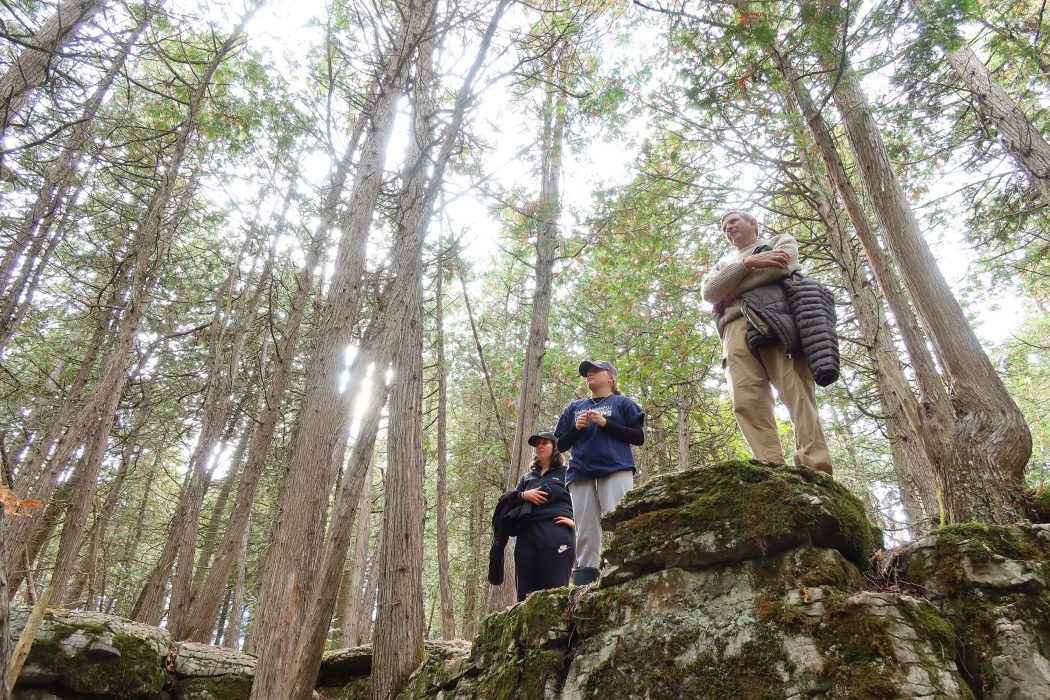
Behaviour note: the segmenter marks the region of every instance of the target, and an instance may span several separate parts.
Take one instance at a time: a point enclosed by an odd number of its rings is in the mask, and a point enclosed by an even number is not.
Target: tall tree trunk
[[[83,469],[79,487],[71,495],[72,502],[61,534],[55,565],[48,586],[37,600],[22,631],[7,669],[7,681],[10,686],[14,686],[29,652],[48,606],[54,601],[61,601],[68,578],[71,574],[81,546],[85,527],[96,490],[98,478],[118,404],[124,391],[114,390],[102,408],[83,459]]]
[[[83,558],[80,572],[68,594],[68,599],[76,604],[86,586],[88,590],[88,596],[85,607],[89,609],[94,591],[97,567],[97,559],[100,540],[105,537],[109,521],[118,504],[124,480],[134,463],[133,445],[132,441],[141,429],[149,412],[140,409],[123,449],[119,466],[109,485],[108,493],[101,509],[86,537],[88,541],[88,549]],[[59,598],[53,602],[57,605],[62,602]]]
[[[436,276],[435,322],[438,390],[437,421],[437,454],[436,523],[438,584],[440,603],[443,639],[455,639],[455,623],[449,566],[448,499],[447,474],[447,372],[444,338],[444,305],[443,286],[445,271],[442,262],[444,258],[443,239],[439,239],[439,258]]]
[[[209,635],[233,564],[237,559],[237,543],[247,536],[248,522],[255,494],[274,435],[298,346],[300,330],[314,285],[314,275],[327,244],[330,224],[335,218],[338,203],[343,192],[355,152],[368,120],[363,114],[356,123],[350,141],[331,178],[330,185],[304,266],[299,272],[283,339],[280,343],[276,343],[277,366],[266,390],[264,408],[253,431],[246,461],[229,521],[207,579],[192,601],[185,632],[187,639],[203,642]]]
[[[676,414],[677,416],[678,469],[684,469],[690,468],[692,461],[690,447],[689,416],[689,398],[685,383],[678,384],[677,395],[678,401]]]
[[[361,495],[366,481],[371,481],[371,465],[383,407],[386,402],[387,390],[383,383],[383,368],[389,366],[391,353],[395,340],[389,333],[375,353],[369,352],[369,362],[360,363],[359,379],[363,379],[365,368],[374,361],[375,369],[369,399],[361,414],[361,422],[348,464],[331,531],[326,545],[319,578],[311,589],[314,593],[304,624],[293,669],[295,676],[291,698],[309,698],[319,671],[325,642],[336,603],[339,577],[344,565],[356,518],[368,519],[371,512],[361,513],[359,507],[362,503]],[[357,381],[353,385],[362,386],[365,382]]]
[[[359,606],[353,646],[360,646],[371,642],[373,638],[374,617],[377,608],[378,584],[379,551],[381,546],[381,541],[377,538],[375,542],[375,547],[369,554],[368,566],[366,573],[364,590],[361,605]]]
[[[55,213],[67,202],[75,201],[76,197],[67,197],[77,177],[79,167],[84,157],[93,122],[107,93],[124,66],[131,49],[151,21],[156,9],[155,5],[149,4],[143,8],[142,17],[110,65],[102,79],[86,103],[78,121],[70,127],[60,155],[49,169],[33,203],[26,215],[16,240],[6,251],[0,267],[0,353],[6,347],[29,306],[40,277],[61,237],[61,228],[54,226]],[[19,265],[18,276],[12,280]]]
[[[486,490],[482,467],[479,461],[475,467],[468,528],[468,540],[470,552],[469,576],[465,586],[464,603],[464,622],[462,627],[465,637],[472,638],[476,633],[479,614],[479,589],[483,564],[482,559],[481,541],[485,534],[491,534],[485,523],[486,509],[485,498]],[[479,404],[474,415],[478,416],[475,454],[483,454],[482,448],[484,441],[483,422],[481,417],[486,415],[482,409],[483,401],[479,396]]]
[[[10,612],[6,567],[3,565],[5,549],[10,546],[5,540],[0,539],[0,670],[8,669],[11,654],[10,641],[11,635]],[[0,673],[0,700],[10,700],[12,684],[7,683],[7,673]],[[0,485],[10,488],[13,484],[12,476],[9,471],[5,470],[0,476]],[[7,514],[4,508],[0,507],[0,527],[4,519],[12,516]]]
[[[951,400],[955,410],[955,454],[940,476],[946,518],[950,522],[983,521],[1003,524],[1018,521],[1026,516],[1023,474],[1032,450],[1032,438],[1024,418],[986,355],[939,268],[894,171],[883,140],[853,72],[847,68],[832,96],[845,120],[846,130],[867,192],[886,241],[947,376]]]
[[[152,300],[152,289],[172,238],[162,230],[162,218],[175,190],[183,160],[186,154],[213,75],[239,37],[252,13],[250,12],[219,48],[208,64],[189,102],[186,116],[180,126],[169,163],[161,182],[151,195],[143,219],[133,235],[129,248],[135,254],[131,282],[131,297],[112,350],[100,369],[96,382],[65,434],[56,446],[43,473],[30,491],[31,497],[40,502],[47,502],[54,490],[60,472],[91,427],[102,419],[112,398],[124,381],[138,332]],[[0,535],[13,541],[24,541],[33,524],[34,518],[24,517],[8,525]],[[8,674],[16,678],[22,662],[15,656]],[[184,207],[191,195],[187,193],[180,205]]]
[[[396,530],[396,542],[404,538],[413,547],[418,536],[418,562],[411,548],[397,555],[406,557],[409,573],[417,563],[421,577],[422,555],[422,480],[423,476],[422,433],[422,330],[407,328],[399,313],[416,314],[421,324],[423,243],[445,167],[459,133],[472,84],[491,39],[491,30],[483,41],[476,61],[457,97],[442,147],[437,154],[431,153],[434,142],[431,111],[432,99],[426,92],[433,90],[429,67],[431,43],[428,38],[419,49],[421,66],[416,82],[422,92],[416,99],[415,138],[409,150],[405,172],[409,174],[400,194],[395,249],[395,277],[383,294],[379,306],[384,310],[369,329],[365,345],[369,361],[359,360],[352,385],[360,385],[365,368],[374,361],[377,376],[345,477],[321,569],[323,578],[312,587],[313,595],[297,651],[294,698],[307,697],[315,681],[334,608],[339,575],[344,565],[357,506],[370,463],[385,392],[378,387],[379,370],[393,360],[396,375],[401,372],[397,358],[399,352],[410,352],[408,367],[419,373],[406,377],[416,383],[416,408],[409,407],[404,420],[418,419],[418,425],[402,425],[406,430],[419,430],[418,453],[414,453],[411,440],[406,447],[399,438],[392,447],[390,460],[405,459],[409,473],[403,475],[406,501],[395,500],[395,504],[419,502],[418,519],[411,531]],[[399,595],[406,595],[409,606],[419,601],[420,623],[422,619],[422,592],[414,595],[400,578],[395,585]],[[405,330],[418,336],[418,357],[404,346],[414,337]],[[393,418],[390,423],[395,435],[401,435]],[[408,406],[412,397],[399,396],[402,403]],[[396,416],[400,409],[391,403],[391,414]],[[391,503],[388,499],[384,514],[390,514]],[[397,623],[401,623],[401,608],[397,608]],[[391,483],[392,469],[388,467],[388,487]],[[381,551],[380,562],[389,562]],[[433,163],[429,173],[426,164]],[[382,577],[388,569],[380,569]]]
[[[415,260],[403,274],[417,278],[410,293],[400,304],[391,307],[390,312],[400,319],[400,338],[393,365],[394,377],[390,395],[390,435],[397,438],[390,440],[383,517],[382,549],[379,553],[379,602],[373,646],[372,695],[373,700],[394,700],[409,675],[423,658],[422,539],[423,522],[422,389],[422,288],[417,279],[421,274],[421,260]]]
[[[537,209],[535,279],[530,326],[525,353],[514,435],[510,446],[511,455],[504,481],[504,489],[512,489],[531,461],[527,438],[535,429],[541,406],[543,362],[546,352],[553,281],[553,269],[558,247],[558,221],[561,211],[562,145],[567,115],[565,94],[562,87],[565,81],[564,55],[569,51],[562,46],[549,66],[542,119],[539,205]],[[509,542],[504,551],[505,584],[492,588],[490,610],[495,611],[508,606],[515,601],[513,544]]]
[[[243,615],[243,602],[244,598],[248,548],[248,542],[250,531],[249,527],[242,530],[241,544],[238,552],[234,580],[234,585],[230,612],[228,618],[228,625],[223,637],[223,645],[236,650],[240,649],[241,626]]]
[[[221,525],[228,521],[227,506],[238,476],[238,468],[244,456],[252,431],[246,424],[239,427],[242,433],[230,462],[227,472],[224,476],[205,528],[203,541],[198,551],[197,562],[194,568],[193,589],[194,594],[199,590],[206,577],[211,560],[215,554]]]
[[[1005,149],[1029,175],[1033,184],[1042,197],[1045,203],[1050,204],[1050,144],[1021,108],[991,75],[987,67],[971,49],[965,46],[948,52],[947,60],[976,99],[983,114],[995,123]]]
[[[268,274],[261,275],[253,294],[244,296],[234,312],[231,308],[236,292],[236,270],[239,265],[235,265],[228,278],[225,305],[217,305],[210,340],[208,381],[204,394],[202,426],[195,450],[190,462],[191,482],[184,499],[173,535],[178,547],[176,574],[173,579],[167,626],[174,639],[183,639],[192,590],[192,572],[197,546],[200,515],[214,463],[215,448],[220,444],[220,433],[229,421],[229,405],[240,368],[243,349],[260,300],[269,283]]]
[[[251,509],[273,439],[300,339],[300,330],[315,285],[314,276],[328,241],[327,224],[334,218],[336,205],[344,187],[356,141],[355,137],[341,159],[333,176],[329,193],[322,210],[322,217],[306,255],[306,259],[296,278],[296,286],[282,340],[275,343],[276,366],[268,381],[260,414],[255,420],[248,448],[248,455],[242,472],[231,513],[216,555],[206,579],[193,598],[183,632],[185,639],[204,643],[208,639],[243,537],[248,528]]]
[[[865,273],[865,267],[851,244],[842,220],[844,215],[830,194],[831,184],[823,172],[814,172],[815,183],[814,196],[816,207],[825,229],[832,254],[846,288],[849,292],[867,352],[871,360],[875,383],[878,388],[880,409],[883,416],[897,480],[902,492],[921,494],[920,504],[929,504],[932,512],[936,512],[936,473],[922,447],[921,438],[907,418],[907,413],[919,411],[894,345],[892,329],[876,294]],[[909,507],[907,514],[910,523],[921,533],[926,521],[926,509]],[[915,498],[905,498],[910,507]]]
[[[332,408],[344,406],[346,400],[339,395],[338,381],[358,313],[367,242],[384,169],[386,146],[393,124],[397,103],[407,76],[408,62],[429,18],[418,2],[413,2],[404,10],[394,43],[379,78],[372,119],[365,136],[348,208],[350,213],[340,243],[318,344],[307,370],[307,379],[290,466],[279,496],[280,513],[263,570],[252,634],[259,660],[252,690],[252,700],[289,698],[294,675],[291,670],[307,609],[312,579],[322,552],[325,518],[331,488],[344,455],[335,453],[336,445],[346,445],[347,415]]]
[[[118,277],[108,295],[104,307],[99,309],[97,320],[90,339],[87,343],[81,363],[75,376],[39,442],[15,468],[16,492],[27,493],[46,470],[48,460],[56,443],[67,429],[70,420],[81,405],[84,391],[95,369],[95,364],[111,334],[111,328],[118,309],[124,301],[130,279],[125,273]],[[14,553],[8,552],[9,563]]]
[[[53,57],[74,38],[83,24],[91,19],[104,5],[104,0],[64,0],[53,15],[37,30],[30,43],[23,48],[14,62],[0,79],[0,115],[3,119],[0,131],[1,137],[22,108],[34,89],[44,84],[47,79]]]
[[[969,92],[976,100],[981,114],[995,124],[1004,148],[1029,175],[1033,184],[1046,204],[1050,204],[1050,143],[1019,105],[993,77],[984,62],[964,43],[957,30],[945,26],[937,17],[935,3],[930,0],[911,0],[911,4],[923,23],[925,29],[946,52],[947,61]]]
[[[387,310],[400,326],[399,344],[394,356],[394,381],[390,397],[390,434],[398,438],[390,441],[379,566],[378,609],[373,643],[372,692],[373,700],[393,700],[423,656],[423,590],[422,581],[423,495],[424,482],[422,404],[422,245],[448,160],[459,139],[467,108],[473,100],[474,83],[484,63],[493,36],[509,1],[500,0],[481,40],[475,59],[457,94],[451,117],[435,143],[436,78],[432,70],[432,40],[424,41],[418,51],[413,139],[407,160],[411,176],[401,188],[397,227],[400,248],[410,252],[402,260],[399,272],[409,287],[405,296],[392,302]],[[433,163],[428,181],[425,173],[427,163]],[[432,147],[439,144],[438,153],[431,154]]]
[[[350,566],[346,601],[342,616],[344,621],[341,638],[341,646],[346,647],[357,646],[362,635],[360,631],[361,609],[365,604],[363,586],[368,563],[369,545],[371,537],[372,479],[371,469],[369,474],[365,479],[356,518],[356,536],[354,556]]]
[[[896,475],[909,521],[917,534],[931,523],[926,516],[937,513],[936,487],[936,472],[923,448],[918,416],[919,408],[893,342],[893,331],[875,287],[869,279],[866,266],[850,240],[845,221],[845,212],[836,198],[834,184],[801,139],[796,139],[799,156],[808,179],[810,198],[825,231],[831,254],[850,297],[868,356],[871,360],[875,384],[878,389],[881,414],[885,417],[885,425]],[[785,103],[786,112],[793,113],[794,100],[789,96]]]
[[[955,453],[954,414],[950,399],[907,295],[888,256],[881,247],[860,198],[847,173],[834,141],[831,130],[815,103],[807,87],[795,71],[785,54],[772,48],[771,53],[780,71],[790,84],[797,102],[814,138],[831,179],[840,197],[880,288],[895,319],[910,361],[919,390],[919,405],[913,404],[914,396],[907,385],[896,383],[892,388],[913,431],[920,437],[922,448],[937,475],[920,486],[924,493],[934,493],[934,503],[925,503],[928,518],[939,518],[940,505],[941,476],[953,461]],[[895,376],[891,365],[884,360],[896,359],[884,353],[879,353],[880,367],[889,379]]]

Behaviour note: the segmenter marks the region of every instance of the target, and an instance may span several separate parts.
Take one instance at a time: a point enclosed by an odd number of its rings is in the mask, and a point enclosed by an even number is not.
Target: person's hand
[[[577,430],[581,430],[585,428],[589,422],[588,413],[582,413],[576,420],[575,426]]]
[[[547,500],[548,496],[546,492],[539,488],[527,490],[522,493],[522,499],[535,505],[543,505]]]
[[[746,267],[752,270],[760,268],[775,268],[786,269],[790,262],[790,257],[787,252],[779,250],[773,250],[749,256],[743,260]]]
[[[563,516],[559,516],[554,518],[554,522],[560,525],[564,525],[573,529],[575,529],[575,523],[573,519]]]
[[[733,301],[733,296],[727,295],[713,305],[712,310],[712,314],[716,316],[724,312]]]
[[[605,427],[606,423],[606,418],[599,412],[595,410],[590,410],[585,413],[585,415],[589,421],[594,422],[600,427]]]

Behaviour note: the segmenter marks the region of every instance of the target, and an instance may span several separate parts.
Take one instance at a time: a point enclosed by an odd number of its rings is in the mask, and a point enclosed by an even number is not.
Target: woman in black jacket
[[[561,455],[557,450],[555,435],[549,431],[529,436],[528,444],[534,448],[534,458],[529,472],[522,476],[516,488],[522,501],[532,504],[532,512],[527,524],[518,535],[514,552],[517,595],[519,603],[532,591],[564,586],[568,584],[575,557],[575,528],[571,499],[565,483],[566,472]]]

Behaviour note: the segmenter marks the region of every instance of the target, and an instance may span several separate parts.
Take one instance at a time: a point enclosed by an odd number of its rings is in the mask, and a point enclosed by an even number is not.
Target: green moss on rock
[[[979,523],[962,523],[941,528],[904,549],[896,558],[902,582],[920,594],[932,597],[951,624],[960,667],[977,697],[1010,696],[1018,692],[1033,697],[1050,692],[1050,676],[1045,672],[1050,656],[1044,642],[1050,632],[1050,527],[1022,524],[1002,526]]]
[[[175,683],[172,693],[174,700],[246,700],[251,696],[252,678],[245,676],[229,675],[201,678],[191,678],[180,680]]]
[[[803,467],[770,464],[751,460],[726,462],[710,467],[669,474],[655,479],[628,493],[619,507],[606,516],[602,524],[614,534],[606,555],[612,567],[607,583],[614,584],[637,574],[675,566],[701,566],[771,555],[806,544],[836,549],[856,565],[865,566],[872,552],[881,544],[881,534],[868,523],[862,503],[844,487],[825,475]]]
[[[36,676],[53,678],[55,683],[77,692],[117,698],[135,698],[158,697],[167,680],[161,657],[153,641],[121,632],[113,633],[108,626],[92,623],[77,625],[51,620],[48,624],[47,636],[40,636],[33,642],[25,665]],[[84,641],[74,646],[66,642],[76,635],[83,635]]]
[[[1038,522],[1045,523],[1050,523],[1050,488],[1043,487],[1031,493],[1030,501],[1032,505],[1033,519]]]
[[[540,591],[532,594],[525,601],[506,610],[491,614],[484,619],[471,651],[471,664],[484,665],[487,659],[495,657],[517,646],[528,649],[539,649],[553,647],[566,647],[572,628],[569,616],[569,588],[560,588]]]

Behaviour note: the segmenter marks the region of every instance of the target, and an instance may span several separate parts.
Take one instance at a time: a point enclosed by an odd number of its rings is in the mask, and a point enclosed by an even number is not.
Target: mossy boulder
[[[358,647],[326,651],[323,656],[318,679],[318,687],[332,687],[341,686],[363,677],[367,678],[371,674],[372,654],[371,644]]]
[[[180,679],[175,682],[171,693],[173,700],[248,700],[251,694],[252,682],[252,677],[239,675],[218,676]]]
[[[667,569],[584,595],[577,609],[579,644],[573,648],[572,660],[560,697],[566,700],[601,697],[632,698],[885,698],[972,697],[956,668],[951,627],[932,606],[917,599],[885,593],[851,593],[836,586],[858,586],[861,579],[836,550],[798,550],[770,560],[755,560],[691,570]],[[816,558],[824,562],[811,586],[802,582],[810,573],[798,565]]]
[[[428,661],[413,674],[408,687],[401,697],[405,700],[420,700],[432,698],[484,698],[497,700],[557,698],[568,665],[570,641],[574,629],[569,609],[573,604],[567,587],[533,593],[523,602],[486,617],[467,657],[461,660],[455,658],[444,660],[428,654]]]
[[[372,646],[366,645],[359,647],[326,652],[323,658],[317,685],[317,692],[320,697],[335,700],[368,700],[371,696]],[[434,697],[429,688],[437,689],[453,684],[467,664],[471,649],[470,642],[459,640],[445,641],[428,639],[425,643],[425,659],[412,675],[401,697]],[[424,694],[421,688],[429,689]]]
[[[250,695],[257,659],[252,655],[225,648],[190,642],[179,642],[175,648],[175,653],[169,664],[175,676],[172,694],[176,700],[246,700]]]
[[[46,613],[16,684],[17,688],[45,687],[53,691],[64,689],[73,691],[83,697],[102,696],[117,698],[149,698],[159,696],[168,680],[163,664],[172,640],[166,631],[101,613],[71,612],[55,609]],[[12,637],[17,638],[29,616],[29,608],[11,606]]]
[[[1050,524],[998,526],[977,523],[965,523],[942,528],[904,548],[892,562],[903,585],[931,599],[952,623],[961,648],[960,663],[976,695],[983,698],[1050,698]]]
[[[881,533],[869,524],[861,501],[830,477],[807,468],[746,460],[740,460],[659,476],[627,494],[619,506],[603,518],[603,527],[613,533],[605,555],[610,567],[603,571],[603,585],[613,585],[645,573],[678,567],[693,568],[770,556],[798,547],[810,545],[839,551],[848,560],[863,567],[875,549],[881,546]]]
[[[463,640],[427,642],[426,659],[412,674],[403,693],[403,697],[428,697],[427,693],[452,688],[463,674],[468,665],[472,644]]]
[[[53,690],[42,688],[22,688],[16,687],[12,692],[11,696],[12,700],[79,700],[84,697],[80,694],[71,691]]]

